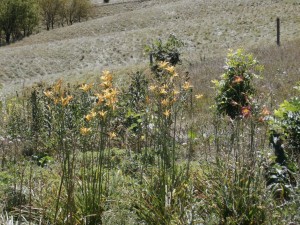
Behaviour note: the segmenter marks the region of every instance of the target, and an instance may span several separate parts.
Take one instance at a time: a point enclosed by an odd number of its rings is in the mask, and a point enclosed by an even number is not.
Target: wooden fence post
[[[277,18],[277,45],[280,46],[280,18]]]

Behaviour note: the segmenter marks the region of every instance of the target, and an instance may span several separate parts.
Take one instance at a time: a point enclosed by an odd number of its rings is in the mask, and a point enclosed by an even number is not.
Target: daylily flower
[[[110,139],[114,139],[116,137],[116,133],[114,132],[109,132],[108,134]]]
[[[82,127],[81,129],[80,127],[80,133],[85,136],[86,135],[91,132],[91,128]]]
[[[243,117],[243,118],[247,118],[251,116],[251,107],[249,106],[244,106],[243,108],[242,106],[241,113]]]
[[[161,102],[162,105],[164,106],[168,106],[170,102],[168,99],[163,99]]]
[[[63,80],[59,79],[56,84],[55,84],[53,88],[55,93],[60,93],[62,84],[62,81]]]
[[[167,94],[167,92],[165,88],[161,88],[160,90],[160,94]]]
[[[171,113],[170,114],[170,110],[166,110],[166,111],[162,113],[167,117],[169,117]]]
[[[175,71],[175,70],[174,66],[169,66],[165,68],[166,72],[167,70],[168,72],[173,74]]]
[[[85,118],[87,121],[91,121],[92,119],[96,117],[96,112],[93,112],[89,113],[89,114],[85,116]]]
[[[270,115],[270,111],[265,107],[264,107],[261,113],[263,116],[267,116]]]
[[[199,99],[203,98],[203,94],[199,94],[195,95],[196,100],[197,99]]]
[[[149,85],[149,90],[153,92],[157,87],[158,86],[152,85],[150,87]]]
[[[92,87],[94,85],[92,84],[82,84],[79,88],[79,89],[84,91],[85,92],[89,91]]]
[[[187,90],[193,87],[190,83],[186,81],[183,85],[183,89],[186,90]]]
[[[234,84],[238,84],[244,81],[243,77],[241,76],[235,76],[233,82]]]
[[[105,99],[103,94],[97,93],[95,95],[97,98],[97,103],[100,104],[103,102],[104,102]]]
[[[163,69],[163,68],[167,67],[169,63],[165,61],[162,61],[158,63],[159,68]]]
[[[108,111],[104,111],[102,110],[98,112],[100,116],[104,118],[106,116],[107,112]]]
[[[68,96],[64,98],[62,96],[61,98],[61,102],[63,106],[65,106],[69,104],[69,103],[73,98],[73,96],[68,95]]]
[[[53,92],[49,90],[43,92],[46,97],[51,98],[53,97]]]

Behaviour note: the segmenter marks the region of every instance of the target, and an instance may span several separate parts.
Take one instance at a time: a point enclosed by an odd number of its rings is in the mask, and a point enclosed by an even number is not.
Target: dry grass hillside
[[[143,54],[143,47],[159,37],[164,38],[173,33],[187,44],[182,50],[185,62],[189,62],[191,73],[202,73],[209,76],[217,76],[208,73],[217,71],[210,68],[217,65],[219,69],[228,49],[242,47],[260,52],[258,48],[272,57],[276,39],[276,17],[280,17],[282,22],[282,43],[294,52],[293,60],[299,59],[300,45],[297,39],[300,35],[300,0],[267,0],[263,1],[251,0],[143,0],[138,1],[128,0],[111,0],[109,4],[103,4],[101,0],[93,0],[94,4],[93,16],[87,21],[47,32],[43,31],[14,44],[0,48],[0,83],[2,83],[2,93],[14,91],[21,87],[40,81],[52,81],[60,76],[73,81],[86,79],[104,69],[117,70],[142,66],[147,63],[147,58]],[[296,64],[292,71],[299,74],[300,66]],[[201,60],[205,58],[205,63],[201,64]],[[207,69],[198,69],[202,66]]]

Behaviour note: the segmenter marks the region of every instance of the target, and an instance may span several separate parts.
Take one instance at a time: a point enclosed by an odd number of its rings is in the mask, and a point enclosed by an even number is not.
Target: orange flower
[[[238,84],[244,81],[243,77],[241,76],[235,76],[233,82],[234,84]]]
[[[267,116],[270,115],[270,111],[264,106],[264,107],[261,113],[263,116]]]
[[[243,117],[243,118],[247,118],[251,116],[251,107],[249,106],[244,106],[243,108],[242,106],[241,113]]]

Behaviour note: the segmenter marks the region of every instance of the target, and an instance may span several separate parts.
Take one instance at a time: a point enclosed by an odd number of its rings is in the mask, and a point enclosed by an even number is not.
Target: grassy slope
[[[66,79],[87,79],[89,75],[107,68],[117,70],[123,67],[130,68],[134,65],[144,65],[148,59],[143,56],[143,46],[159,37],[166,37],[170,33],[174,33],[186,43],[183,53],[184,59],[190,63],[190,68],[194,74],[199,73],[207,80],[211,77],[212,72],[219,72],[228,48],[244,47],[248,49],[261,49],[266,53],[274,51],[275,41],[276,27],[275,20],[278,15],[282,21],[282,42],[291,45],[290,49],[299,60],[300,41],[289,42],[299,37],[300,31],[300,0],[284,0],[280,1],[270,0],[263,1],[251,0],[226,0],[221,2],[217,0],[154,0],[123,3],[123,0],[110,1],[117,4],[104,5],[99,3],[97,7],[94,7],[96,18],[67,27],[59,28],[49,32],[43,31],[22,41],[0,49],[0,82],[4,83],[3,93],[14,90],[22,85],[28,85],[39,80],[51,81],[59,77],[66,77]],[[205,63],[200,63],[200,58],[206,58]],[[215,62],[219,63],[218,69],[211,69],[216,66]],[[293,71],[298,69],[296,64]],[[273,53],[268,55],[273,57]]]

